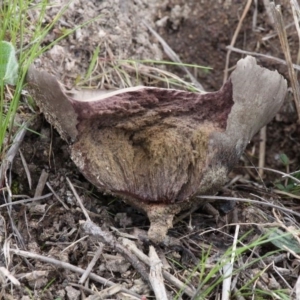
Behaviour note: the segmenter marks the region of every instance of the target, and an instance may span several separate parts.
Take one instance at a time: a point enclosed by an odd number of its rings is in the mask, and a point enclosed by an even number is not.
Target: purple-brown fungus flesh
[[[54,77],[30,67],[27,77],[30,92],[48,121],[58,130],[62,138],[69,142],[72,159],[87,179],[102,191],[118,196],[128,203],[146,212],[151,222],[149,238],[156,242],[162,241],[171,225],[174,215],[199,200],[194,196],[213,193],[226,183],[228,173],[238,161],[246,146],[255,133],[272,119],[282,105],[287,89],[287,83],[277,71],[271,71],[257,65],[253,57],[249,56],[240,60],[230,78],[218,92],[199,94],[179,90],[150,87],[136,87],[105,94],[99,92],[91,99],[80,99],[80,93],[75,97],[68,96]]]

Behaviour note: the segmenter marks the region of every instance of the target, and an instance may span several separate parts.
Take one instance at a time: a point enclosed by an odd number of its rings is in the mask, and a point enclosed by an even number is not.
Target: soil
[[[148,268],[122,244],[124,237],[131,239],[142,252],[148,255],[150,242],[147,238],[148,220],[144,214],[114,197],[100,193],[80,173],[70,158],[67,143],[62,140],[57,132],[39,115],[32,124],[20,147],[24,160],[18,154],[11,167],[12,193],[16,195],[36,196],[37,186],[42,174],[46,170],[48,185],[43,188],[43,195],[55,192],[55,196],[28,204],[14,205],[11,211],[0,206],[0,266],[9,270],[12,276],[19,280],[20,285],[13,285],[0,274],[1,288],[0,299],[92,299],[109,287],[94,278],[89,278],[84,285],[77,285],[81,276],[77,271],[67,269],[62,263],[68,263],[85,270],[99,248],[103,250],[92,272],[134,293],[135,297],[123,292],[112,293],[109,299],[150,299],[154,295],[142,271]],[[87,25],[80,27],[35,61],[35,66],[54,75],[70,90],[84,87],[107,89],[123,88],[129,85],[155,85],[155,80],[146,73],[139,77],[129,67],[129,60],[169,60],[160,44],[143,23],[145,22],[158,32],[184,63],[213,67],[211,71],[193,68],[189,69],[207,91],[217,90],[223,85],[226,54],[246,3],[239,0],[211,1],[183,0],[90,1],[74,0],[43,42],[48,45],[67,30],[89,21]],[[275,212],[263,205],[230,204],[219,201],[208,212],[201,209],[179,215],[174,223],[174,228],[169,230],[167,242],[155,247],[165,268],[183,282],[189,281],[189,287],[195,290],[200,285],[198,264],[206,250],[210,249],[207,268],[217,264],[219,258],[232,244],[234,227],[227,224],[241,223],[240,237],[252,230],[242,242],[249,244],[264,234],[263,224],[282,221],[282,227],[298,228],[297,218],[279,211]],[[259,175],[258,170],[249,166],[258,166],[260,138],[258,134],[249,144],[239,164],[230,175],[228,183],[219,194],[225,196],[260,199],[285,206],[297,212],[299,195],[286,196],[278,193],[278,186],[291,183],[274,172],[265,172]],[[282,109],[267,127],[265,167],[285,172],[299,171],[300,158],[299,145],[300,130],[291,92]],[[284,59],[278,38],[273,27],[271,18],[264,1],[253,1],[240,30],[235,44],[236,48]],[[263,279],[258,279],[258,287],[267,291],[278,289],[291,289],[296,285],[298,265],[295,258],[278,260],[276,266],[287,272],[280,276],[271,270],[265,271]],[[104,233],[99,241],[94,233],[87,236],[88,229],[81,223],[86,219],[66,178],[72,182],[91,219]],[[238,274],[234,291],[238,290],[276,257],[272,256],[261,263],[253,263],[252,267]],[[276,69],[288,79],[287,66],[258,56],[258,63],[270,69]],[[287,29],[293,61],[297,59],[298,44],[296,28],[292,26]],[[9,253],[10,248],[57,259],[61,264],[48,263],[35,258]],[[293,22],[289,0],[280,1],[286,25]],[[60,0],[60,5],[49,7],[45,23],[49,23],[67,1]],[[277,249],[273,244],[256,248],[253,255],[261,257],[270,250]],[[96,47],[99,47],[98,59],[91,76],[86,76]],[[166,283],[169,299],[175,298],[180,289],[170,282]],[[232,52],[228,69],[232,70],[243,54]],[[172,72],[183,78],[188,79],[180,68],[160,66],[164,70]],[[221,293],[218,285],[206,299],[215,299]],[[30,16],[33,26],[38,10],[31,9]],[[248,252],[247,257],[241,258],[240,263],[244,264],[253,257]],[[123,80],[119,73],[128,70],[128,80]],[[25,96],[21,105],[30,115]],[[190,295],[183,294],[182,299],[191,299]],[[288,163],[283,163],[284,154],[288,159]],[[0,205],[6,200],[1,194]],[[215,212],[216,208],[220,215],[216,218]],[[274,299],[269,295],[265,299]]]

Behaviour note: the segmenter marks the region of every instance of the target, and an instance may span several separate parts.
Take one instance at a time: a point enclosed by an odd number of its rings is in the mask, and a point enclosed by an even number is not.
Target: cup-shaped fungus
[[[94,97],[86,99],[78,93],[77,98],[68,96],[54,77],[46,73],[30,68],[27,77],[30,91],[46,118],[59,132],[62,138],[69,142],[72,159],[87,179],[102,191],[119,196],[126,202],[146,212],[151,222],[148,238],[157,242],[162,241],[171,225],[174,215],[199,200],[194,196],[216,192],[226,181],[227,174],[238,161],[246,146],[255,133],[272,119],[282,105],[287,89],[287,83],[277,71],[271,71],[257,65],[253,57],[249,56],[240,60],[230,78],[218,92],[199,94],[179,90],[150,87],[135,87],[108,93],[95,93]]]

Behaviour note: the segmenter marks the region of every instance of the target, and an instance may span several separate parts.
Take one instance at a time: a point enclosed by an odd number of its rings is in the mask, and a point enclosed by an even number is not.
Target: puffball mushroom
[[[148,234],[150,239],[155,242],[161,242],[172,225],[173,216],[181,210],[188,208],[197,201],[202,201],[195,196],[216,192],[226,182],[228,173],[238,161],[246,146],[255,133],[272,119],[282,105],[287,89],[286,80],[276,71],[271,71],[257,65],[253,57],[248,56],[239,61],[230,78],[218,92],[200,94],[177,90],[142,86],[125,89],[110,93],[94,92],[94,97],[86,100],[79,91],[75,96],[68,96],[56,79],[45,72],[38,71],[32,67],[28,70],[27,81],[30,92],[48,121],[57,129],[63,139],[69,143],[71,157],[84,176],[101,191],[119,196],[126,202],[146,212],[151,224]]]

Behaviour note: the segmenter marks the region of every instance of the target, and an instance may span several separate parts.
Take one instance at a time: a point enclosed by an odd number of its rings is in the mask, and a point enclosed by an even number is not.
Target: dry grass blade
[[[86,239],[90,236],[86,235],[82,237],[72,243],[62,250],[61,253],[62,253],[73,247],[77,244]]]
[[[290,0],[291,8],[292,6],[292,11],[294,19],[294,24],[295,24],[298,35],[298,41],[299,45],[298,48],[297,63],[299,63],[300,59],[300,28],[299,24],[300,16],[300,7],[297,1],[293,0]]]
[[[84,273],[81,277],[78,283],[80,284],[84,284],[88,276],[91,272],[92,270],[99,258],[102,253],[103,249],[103,244],[100,244],[100,245],[97,250],[92,260],[89,264],[85,272]]]
[[[279,190],[275,189],[272,191],[277,194],[286,196],[291,198],[298,199],[300,200],[300,196],[294,194]]]
[[[85,79],[78,82],[77,86],[85,86],[88,82],[99,89],[116,89],[143,85],[150,86],[177,87],[200,93],[204,93],[202,89],[192,82],[185,80],[173,73],[158,67],[152,66],[157,64],[162,65],[173,65],[186,69],[186,64],[174,62],[176,63],[165,61],[147,60],[123,59],[119,59],[113,55],[108,46],[105,50],[108,57],[107,59],[103,59],[98,61],[99,70],[91,75],[87,82]]]
[[[275,26],[279,37],[282,49],[284,53],[287,64],[290,79],[292,87],[292,89],[294,94],[295,104],[297,111],[298,117],[298,121],[300,121],[300,90],[298,81],[294,70],[289,46],[287,38],[287,36],[283,19],[280,6],[275,6],[275,4],[270,2],[270,6],[273,14]]]
[[[4,181],[4,178],[7,170],[13,161],[15,156],[26,133],[27,127],[27,123],[23,123],[20,130],[15,137],[13,141],[13,143],[9,150],[7,152],[5,156],[2,161],[0,168],[0,187]]]
[[[19,241],[22,246],[25,247],[23,239],[16,225],[14,220],[11,215],[11,205],[13,204],[11,200],[12,198],[12,193],[10,189],[11,184],[7,181],[6,173],[13,161],[19,149],[21,143],[26,133],[27,125],[27,123],[23,123],[20,130],[16,135],[13,141],[13,143],[9,150],[7,152],[3,160],[2,161],[0,168],[0,186],[1,188],[3,184],[5,181],[7,192],[8,190],[8,194],[7,196],[3,194],[4,198],[5,200],[6,198],[6,204],[0,206],[0,208],[3,207],[7,206],[7,209],[11,224],[15,234]]]
[[[228,300],[230,295],[230,290],[232,279],[233,266],[235,259],[237,245],[239,233],[239,230],[240,226],[238,225],[237,224],[236,228],[233,242],[232,251],[231,261],[224,265],[223,267],[224,279],[222,289],[222,300]]]
[[[49,189],[52,193],[55,198],[59,201],[66,210],[70,210],[70,209],[66,204],[57,194],[52,187],[48,181],[46,184]]]
[[[93,290],[85,286],[73,283],[69,283],[70,286],[76,287],[91,294],[95,296],[94,299],[92,296],[91,299],[92,300],[100,300],[108,298],[110,299],[111,297],[122,290],[122,285],[120,284],[115,284],[114,286],[104,289],[99,292]],[[140,300],[138,297],[138,299],[132,295],[131,295],[130,299],[135,299]],[[86,298],[89,299],[90,299],[90,298]]]
[[[179,64],[179,67],[185,72],[186,72],[189,77],[194,85],[199,89],[203,91],[205,91],[203,87],[189,71],[185,66],[181,65],[182,63],[179,57],[178,56],[165,41],[148,23],[144,21],[145,22],[143,22],[148,29],[157,39],[161,44],[165,52],[171,60]]]
[[[34,196],[35,197],[40,197],[42,194],[44,188],[48,179],[49,174],[43,169],[38,182]]]
[[[3,277],[5,278],[5,277],[10,280],[13,285],[20,286],[20,282],[4,267],[0,267],[0,280],[2,276]]]
[[[300,300],[300,276],[298,276],[298,279],[297,279],[295,287],[294,287],[296,295],[296,300]]]
[[[111,298],[122,290],[122,285],[120,284],[115,284],[114,286],[101,290],[102,291],[96,294],[97,298],[95,299],[109,299]]]
[[[300,180],[297,178],[293,176],[291,176],[295,173],[298,173],[298,171],[294,172],[294,173],[286,173],[275,169],[267,168],[265,166],[264,170],[267,171],[269,171],[274,173],[282,175],[283,178],[287,178],[291,179],[297,183],[300,184]],[[255,168],[253,169],[259,169],[256,167],[248,166],[247,168],[251,169]]]
[[[242,24],[250,8],[252,1],[253,0],[248,0],[245,7],[242,15],[240,19],[238,24],[231,41],[230,46],[233,47],[235,43],[239,33],[241,29]],[[224,77],[223,82],[224,83],[227,81],[228,77],[229,66],[229,62],[231,51],[230,49],[227,53],[226,58],[224,73]]]
[[[79,196],[73,185],[69,179],[70,178],[67,178],[67,182],[73,193],[81,209],[85,216],[88,221],[92,221],[91,220],[86,210],[83,205]]]
[[[259,175],[262,179],[264,172],[265,163],[266,147],[266,143],[267,135],[266,126],[264,126],[260,131],[260,136],[259,153],[259,168],[258,173],[259,171]]]
[[[21,200],[16,201],[7,203],[0,205],[0,208],[11,206],[19,204],[22,204],[34,201],[37,201],[45,199],[53,195],[51,194],[53,193],[49,193],[43,196],[37,197]]]
[[[256,200],[242,198],[232,197],[215,196],[211,196],[207,195],[208,196],[197,196],[197,198],[206,199],[224,200],[237,201],[252,203],[258,204],[274,208],[285,212],[296,216],[300,217],[300,213],[298,213],[292,210],[273,204]]]
[[[274,61],[275,62],[277,62],[281,64],[287,65],[287,63],[285,60],[279,59],[279,58],[268,55],[263,54],[255,52],[247,51],[235,47],[229,46],[227,46],[226,49],[228,49],[234,52],[249,55],[259,57]],[[293,68],[296,70],[300,71],[300,66],[296,64],[293,64]]]
[[[19,152],[21,159],[25,172],[26,173],[28,182],[29,188],[31,191],[32,185],[32,181],[29,169],[25,158],[21,150],[19,150]]]
[[[121,61],[122,63],[122,68],[124,68],[126,73],[126,70],[132,72],[137,72],[140,76],[142,75],[148,78],[154,79],[157,83],[162,82],[163,82],[169,86],[172,85],[178,85],[182,88],[191,88],[192,84],[186,81],[185,81],[177,75],[171,72],[154,67],[141,64],[137,66],[133,66]],[[201,88],[200,90],[198,87],[197,92],[201,93]]]

